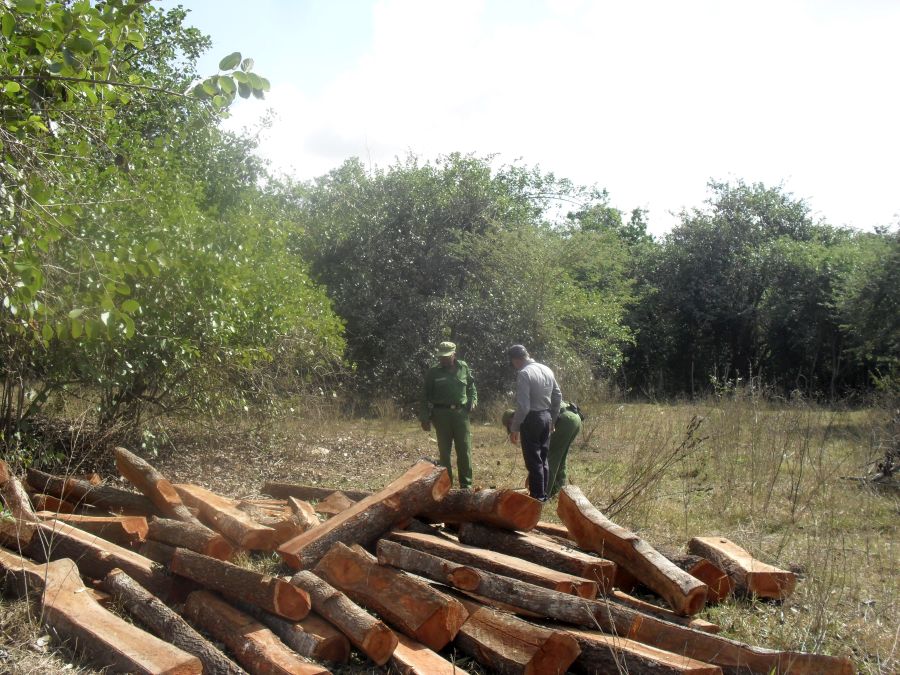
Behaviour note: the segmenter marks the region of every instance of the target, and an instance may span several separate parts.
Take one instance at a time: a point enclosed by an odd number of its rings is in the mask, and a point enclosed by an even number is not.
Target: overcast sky
[[[265,134],[260,150],[277,168],[302,180],[321,175],[353,155],[382,168],[411,151],[425,159],[455,151],[497,155],[501,163],[517,162],[609,190],[611,204],[627,212],[636,207],[648,209],[651,232],[663,233],[677,221],[672,212],[703,205],[709,179],[781,184],[828,222],[866,229],[900,222],[900,0],[635,0],[614,2],[577,0],[184,0],[189,22],[213,37],[213,50],[201,64],[202,74],[214,73],[219,59],[234,50],[255,59],[256,71],[273,83],[266,101],[240,101],[229,125],[250,125],[269,108],[277,115],[274,127]]]

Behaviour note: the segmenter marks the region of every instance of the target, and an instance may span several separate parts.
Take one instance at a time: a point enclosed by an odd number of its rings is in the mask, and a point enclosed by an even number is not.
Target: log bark
[[[591,550],[625,568],[642,583],[660,595],[679,615],[693,615],[704,609],[707,586],[673,564],[637,535],[609,520],[587,500],[579,488],[569,485],[560,492],[558,504],[558,514],[580,547]]]
[[[424,645],[402,634],[398,634],[398,644],[391,657],[391,666],[401,675],[469,675],[468,672],[448,661],[435,652]]]
[[[85,503],[120,515],[138,515],[147,517],[160,514],[152,502],[144,495],[107,485],[95,485],[88,481],[75,478],[62,478],[33,469],[27,469],[27,481],[35,490],[61,498],[76,504]]]
[[[119,569],[115,569],[106,576],[101,587],[119,601],[126,611],[159,638],[198,658],[203,665],[204,672],[225,675],[240,675],[245,672],[195,630],[180,616]]]
[[[459,649],[487,667],[500,673],[515,675],[519,674],[540,675],[547,673],[561,674],[566,672],[581,652],[576,640],[565,632],[541,627],[505,613],[468,601],[462,601],[470,615],[458,634],[454,642]]]
[[[188,597],[184,610],[185,616],[199,627],[226,645],[239,663],[251,673],[260,673],[276,675],[325,675],[328,670],[307,660],[288,649],[273,633],[251,617],[235,608],[209,591],[196,591]]]
[[[118,446],[115,451],[116,466],[120,473],[151,501],[165,517],[198,525],[202,524],[188,510],[171,483],[164,476],[145,460],[124,448]]]
[[[435,651],[439,651],[452,641],[468,615],[459,602],[436,590],[426,583],[413,578],[391,567],[379,565],[376,559],[359,546],[349,547],[337,542],[319,562],[314,571],[331,585],[344,593],[356,603],[374,612],[394,628]]]
[[[718,625],[700,618],[683,616],[676,614],[672,610],[655,605],[630,595],[618,589],[613,589],[607,597],[608,601],[630,607],[670,622],[705,632],[715,634],[719,633],[721,629]]]
[[[692,576],[706,584],[708,588],[707,597],[707,604],[719,603],[734,592],[734,583],[725,571],[708,559],[698,555],[677,553],[660,550],[669,560]]]
[[[507,531],[474,523],[465,523],[460,526],[458,533],[459,539],[462,543],[489,549],[518,557],[538,565],[579,577],[595,581],[598,585],[598,593],[605,594],[612,589],[616,566],[613,562],[577,550],[570,546],[566,546],[548,537],[534,534]]]
[[[674,624],[636,610],[601,600],[589,600],[482,571],[467,568],[382,538],[378,544],[378,562],[392,565],[448,585],[502,601],[548,618],[591,629],[598,627],[605,632],[627,637],[668,651],[722,667],[727,673],[769,675],[773,673],[799,675],[828,674],[851,675],[854,671],[850,659],[805,653],[777,651],[754,647],[718,636]]]
[[[455,542],[447,538],[411,532],[396,531],[387,536],[390,540],[399,542],[405,545],[457,563],[485,570],[581,597],[590,598],[597,598],[598,588],[597,582],[542,566],[514,556]]]
[[[246,513],[238,509],[234,501],[196,485],[188,484],[175,484],[175,488],[185,504],[198,510],[200,521],[225,536],[241,548],[251,550],[272,551],[275,547],[275,531],[258,523]]]
[[[300,620],[309,613],[311,606],[309,594],[285,581],[250,570],[182,548],[177,548],[170,564],[171,571],[200,583],[210,589],[260,608],[287,619]]]
[[[578,642],[581,652],[571,668],[572,672],[593,675],[600,673],[614,673],[625,672],[631,675],[721,675],[722,671],[720,667],[659,649],[627,638],[607,634],[596,631],[590,631],[567,628],[567,633],[573,636]]]
[[[291,583],[304,590],[310,595],[315,612],[320,615],[346,635],[353,645],[379,666],[386,664],[398,643],[398,637],[389,627],[357,605],[344,594],[310,571],[304,570],[291,577]]]
[[[278,552],[286,564],[294,570],[308,569],[314,566],[335,542],[368,546],[393,526],[434,505],[444,497],[449,489],[450,481],[446,469],[423,460],[417,463],[399,478],[377,493],[358,502],[348,509],[280,546]]]
[[[193,523],[177,520],[152,517],[148,527],[147,536],[156,541],[175,547],[185,548],[207,556],[230,562],[236,552],[234,546],[221,534],[200,523]]]
[[[719,537],[695,537],[689,541],[689,550],[693,553],[709,560],[725,571],[733,582],[735,592],[741,594],[782,600],[792,595],[798,579],[794,573],[759,561],[743,548],[725,538]]]
[[[28,494],[9,466],[5,461],[0,460],[0,497],[14,517],[22,520],[37,521],[34,508]]]
[[[529,496],[512,490],[497,490],[493,489],[473,490],[459,489],[449,491],[442,501],[420,515],[426,520],[434,522],[454,523],[479,522],[503,529],[527,531],[532,529],[539,521],[542,504]]]
[[[40,566],[19,556],[0,550],[0,566],[4,573],[26,578],[28,587],[42,589],[41,600],[42,607],[41,621],[52,633],[78,651],[84,652],[95,666],[120,672],[183,675],[203,672],[201,662],[195,657],[149,634],[111,613],[96,602],[86,590],[79,576],[79,569],[71,559],[61,559]]]
[[[338,488],[319,487],[278,482],[267,482],[263,484],[262,492],[276,498],[285,499],[292,497],[303,501],[324,500],[339,489]],[[343,494],[354,501],[360,501],[372,495],[373,492],[348,489],[340,489]]]
[[[139,546],[138,553],[143,556],[168,568],[175,554],[176,547],[150,539],[148,539]]]
[[[73,514],[56,513],[48,511],[41,511],[36,514],[41,520],[57,520],[100,537],[115,544],[132,550],[146,539],[148,528],[147,520],[142,516],[93,516]]]
[[[271,630],[290,648],[302,656],[318,661],[328,661],[338,663],[348,663],[350,656],[350,642],[346,636],[325,620],[312,612],[298,622],[284,619],[247,604],[236,601],[237,608],[252,616]]]

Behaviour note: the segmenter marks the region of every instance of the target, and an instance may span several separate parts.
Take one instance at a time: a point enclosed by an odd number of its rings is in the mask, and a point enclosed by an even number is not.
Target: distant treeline
[[[494,166],[490,158],[455,154],[428,163],[411,156],[385,169],[366,169],[356,158],[308,184],[275,177],[255,154],[254,137],[222,131],[219,117],[236,96],[262,96],[268,85],[237,52],[222,60],[220,73],[199,82],[194,64],[210,40],[184,24],[185,10],[159,11],[147,3],[122,1],[100,5],[21,3],[4,14],[0,55],[0,373],[0,425],[8,442],[19,443],[31,420],[47,412],[86,412],[101,425],[141,422],[143,412],[216,411],[264,406],[297,394],[342,392],[364,402],[387,397],[402,404],[413,402],[437,342],[451,338],[477,374],[482,399],[505,396],[513,378],[503,354],[510,342],[522,343],[559,371],[569,390],[587,392],[600,381],[633,395],[675,396],[751,384],[780,392],[835,397],[897,384],[900,281],[900,244],[896,230],[862,234],[813,221],[805,204],[775,186],[713,183],[708,204],[681,215],[681,223],[661,240],[647,235],[646,212],[618,212],[603,189],[581,187],[529,166]]]

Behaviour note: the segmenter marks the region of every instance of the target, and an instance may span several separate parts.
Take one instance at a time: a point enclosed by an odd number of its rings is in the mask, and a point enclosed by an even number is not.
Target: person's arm
[[[551,394],[551,410],[552,422],[554,426],[559,415],[562,401],[562,394],[554,375],[553,380],[553,388]]]
[[[473,373],[470,367],[467,366],[467,394],[468,410],[470,412],[476,408],[477,404],[477,392]]]
[[[510,424],[510,431],[515,434],[518,434],[521,424],[530,411],[530,391],[531,393],[530,379],[524,369],[519,371],[517,378],[516,407],[516,411]]]

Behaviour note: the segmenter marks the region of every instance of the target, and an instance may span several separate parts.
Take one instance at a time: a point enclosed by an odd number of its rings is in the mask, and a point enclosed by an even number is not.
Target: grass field
[[[847,477],[864,475],[897,437],[888,413],[878,409],[836,411],[808,404],[780,405],[742,398],[667,405],[604,402],[582,405],[588,417],[569,457],[569,477],[603,513],[660,547],[681,551],[692,536],[717,535],[728,537],[766,562],[797,571],[802,577],[793,596],[781,604],[735,600],[705,610],[703,617],[722,625],[723,635],[761,646],[850,656],[861,674],[885,674],[900,671],[900,549],[900,492],[876,492]],[[253,428],[250,417],[211,425],[184,425],[154,432],[158,453],[151,461],[174,481],[197,482],[232,496],[255,495],[265,480],[318,484],[327,487],[377,489],[391,481],[419,458],[437,456],[435,440],[388,404],[375,419],[352,419],[308,403],[286,417]],[[3,600],[0,628],[0,673],[61,673],[66,661],[39,644],[41,632],[20,603]],[[519,449],[510,445],[498,421],[502,408],[478,410],[473,427],[476,486],[514,488],[524,487],[525,472]],[[554,501],[545,506],[544,519],[557,521]],[[64,672],[91,672],[76,665]]]

